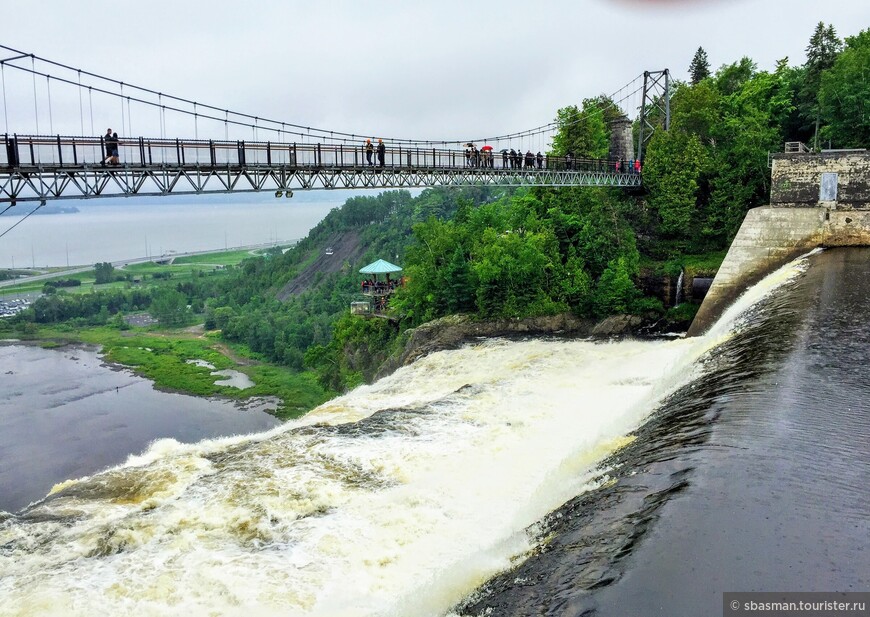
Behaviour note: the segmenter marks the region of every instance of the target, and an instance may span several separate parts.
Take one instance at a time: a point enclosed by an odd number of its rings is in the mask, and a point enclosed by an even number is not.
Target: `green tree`
[[[678,85],[671,98],[671,131],[679,131],[697,135],[703,144],[712,146],[714,142],[714,131],[721,120],[721,113],[722,97],[713,83],[709,80],[691,86],[684,84]]]
[[[689,69],[691,84],[695,85],[710,76],[710,68],[706,52],[703,47],[699,47],[694,56],[691,62]]]
[[[636,272],[636,255],[634,262],[630,256],[622,256],[610,262],[598,282],[595,292],[594,302],[595,310],[598,315],[619,314],[630,313],[634,308],[636,302],[641,296],[641,292],[637,288],[632,280]]]
[[[821,21],[817,25],[806,49],[807,59],[804,68],[803,83],[798,96],[798,104],[805,126],[812,126],[813,144],[814,149],[818,149],[818,140],[821,116],[821,111],[819,102],[822,74],[833,66],[842,47],[842,43],[838,37],[832,25],[827,26]]]
[[[837,147],[870,147],[870,67],[870,30],[864,30],[857,35],[846,39],[846,47],[839,55],[831,68],[822,74],[819,96],[821,114],[827,124],[821,136],[831,140]]]
[[[721,67],[715,76],[716,86],[718,90],[722,95],[727,96],[735,93],[741,89],[744,83],[750,80],[756,72],[757,68],[756,64],[749,57],[743,57],[740,61],[732,64]]]
[[[186,321],[188,313],[186,296],[174,289],[166,288],[162,288],[154,294],[150,309],[150,312],[157,318],[161,325],[168,326],[174,326],[183,325]]]
[[[581,109],[574,105],[559,109],[557,113],[556,122],[558,126],[557,132],[553,139],[551,154],[555,156],[564,156],[570,152],[576,157],[585,158],[603,158],[607,156],[609,145],[609,130],[607,123],[612,105],[605,97],[584,99]]]
[[[95,276],[95,283],[100,284],[111,283],[114,279],[114,268],[110,262],[101,262],[94,265]]]
[[[706,166],[706,152],[696,135],[677,131],[655,133],[648,148],[644,171],[644,181],[649,193],[648,203],[651,209],[658,214],[659,233],[666,238],[677,239],[688,239],[691,235],[693,218],[696,212],[699,186],[701,174]]]

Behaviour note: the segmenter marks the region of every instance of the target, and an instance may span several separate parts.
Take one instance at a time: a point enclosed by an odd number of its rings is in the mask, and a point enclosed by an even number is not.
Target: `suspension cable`
[[[228,123],[251,126],[250,123],[228,119],[230,113],[241,118],[255,119],[258,128],[276,132],[280,131],[312,139],[316,138],[331,141],[336,140],[347,143],[349,137],[354,141],[361,136],[357,134],[340,131],[332,131],[261,118],[247,114],[221,109],[224,113],[225,130],[228,138]],[[558,126],[558,122],[551,122],[546,124],[523,131],[501,135],[471,139],[431,140],[395,138],[384,138],[395,143],[404,143],[421,145],[444,144],[457,144],[469,141],[509,140],[519,138],[532,137],[552,130]],[[143,87],[124,84],[133,89],[151,94],[157,94],[160,99],[164,96],[169,99],[190,104],[194,101],[157,92]],[[116,84],[124,83],[92,72],[82,71],[86,75]],[[189,110],[161,104],[164,116],[166,109],[183,114],[192,114]],[[34,60],[37,56],[30,54],[33,66],[30,70],[25,67],[9,64],[14,68],[43,75],[43,73],[36,72]],[[40,61],[69,70],[80,70],[69,66],[39,57]],[[643,76],[638,76],[609,97],[611,99],[628,88]],[[127,98],[149,105],[156,105],[153,101],[132,97]],[[118,97],[117,93],[89,86],[93,90]],[[215,110],[220,108],[196,102],[198,107]],[[281,124],[283,128],[264,126],[260,125],[260,121],[277,125]],[[59,77],[49,76],[49,78],[68,83],[76,84]],[[217,117],[199,113],[205,119],[218,120]],[[289,127],[299,129],[299,132],[285,130]],[[0,48],[19,51],[0,44]],[[620,102],[628,97],[621,97]],[[164,118],[164,131],[166,127]]]
[[[0,233],[0,239],[25,220],[37,210],[45,205],[46,201],[41,201],[34,209],[17,222],[11,226],[2,233]]]

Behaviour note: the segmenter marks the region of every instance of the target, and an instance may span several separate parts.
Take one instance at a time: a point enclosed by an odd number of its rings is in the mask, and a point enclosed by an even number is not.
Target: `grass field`
[[[204,254],[179,257],[174,260],[174,265],[198,264],[229,265],[235,265],[246,259],[258,254],[256,250],[253,254],[248,250],[235,250],[225,252]]]
[[[143,277],[157,273],[171,272],[174,283],[193,277],[193,272],[214,272],[218,266],[224,267],[238,264],[243,260],[253,256],[250,250],[230,250],[220,252],[176,258],[173,264],[161,264],[150,262],[132,264],[116,269],[117,274],[129,273]],[[95,289],[100,290],[124,287],[128,282],[121,281],[95,286],[94,270],[70,274],[63,268],[52,268],[48,270],[56,272],[56,276],[33,281],[22,279],[20,283],[0,288],[0,296],[26,293],[41,292],[46,282],[57,279],[77,279],[82,281],[82,286],[63,288],[68,293],[89,293]]]

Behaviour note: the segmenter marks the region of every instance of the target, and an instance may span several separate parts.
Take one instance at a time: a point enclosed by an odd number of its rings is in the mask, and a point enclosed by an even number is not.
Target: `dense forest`
[[[300,370],[316,369],[324,386],[340,391],[372,378],[378,365],[403,342],[403,331],[443,315],[466,313],[479,318],[518,318],[568,312],[587,317],[629,313],[661,316],[665,311],[660,300],[645,296],[639,282],[641,270],[676,273],[690,260],[726,250],[748,209],[767,203],[770,186],[769,153],[781,151],[785,141],[803,141],[815,149],[870,146],[870,83],[865,76],[870,62],[870,30],[840,41],[832,27],[820,23],[809,42],[805,64],[791,67],[784,57],[772,72],[760,71],[748,57],[711,71],[705,50],[699,48],[689,66],[690,80],[672,84],[670,131],[655,130],[643,160],[644,193],[631,195],[616,189],[427,189],[416,197],[405,191],[389,191],[375,197],[354,197],[332,212],[295,248],[247,260],[225,277],[203,277],[150,292],[130,289],[83,298],[59,290],[40,299],[19,318],[39,324],[73,318],[106,324],[119,312],[148,307],[166,325],[181,325],[200,312],[208,329],[219,329],[227,340],[239,342],[272,361]],[[608,122],[619,114],[617,107],[605,97],[596,97],[557,111],[558,131],[549,154],[606,158],[609,145]],[[403,265],[406,282],[391,301],[392,320],[351,317],[347,307],[359,291],[359,267],[381,256]],[[305,269],[336,234],[356,232],[363,250],[359,259],[321,277],[304,292],[279,300],[279,291]]]

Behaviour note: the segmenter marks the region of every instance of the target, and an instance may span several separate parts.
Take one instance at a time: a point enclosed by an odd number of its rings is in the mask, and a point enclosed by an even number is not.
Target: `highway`
[[[167,253],[160,256],[141,257],[111,262],[115,268],[123,268],[124,266],[150,262],[172,260],[182,257],[223,253],[231,251],[246,250],[255,251],[280,246],[294,245],[299,240],[290,240],[282,242],[273,242],[218,249],[177,253]],[[4,281],[0,281],[0,288],[8,287],[20,284],[50,279],[93,270],[93,265],[76,266],[49,273],[17,278]]]

